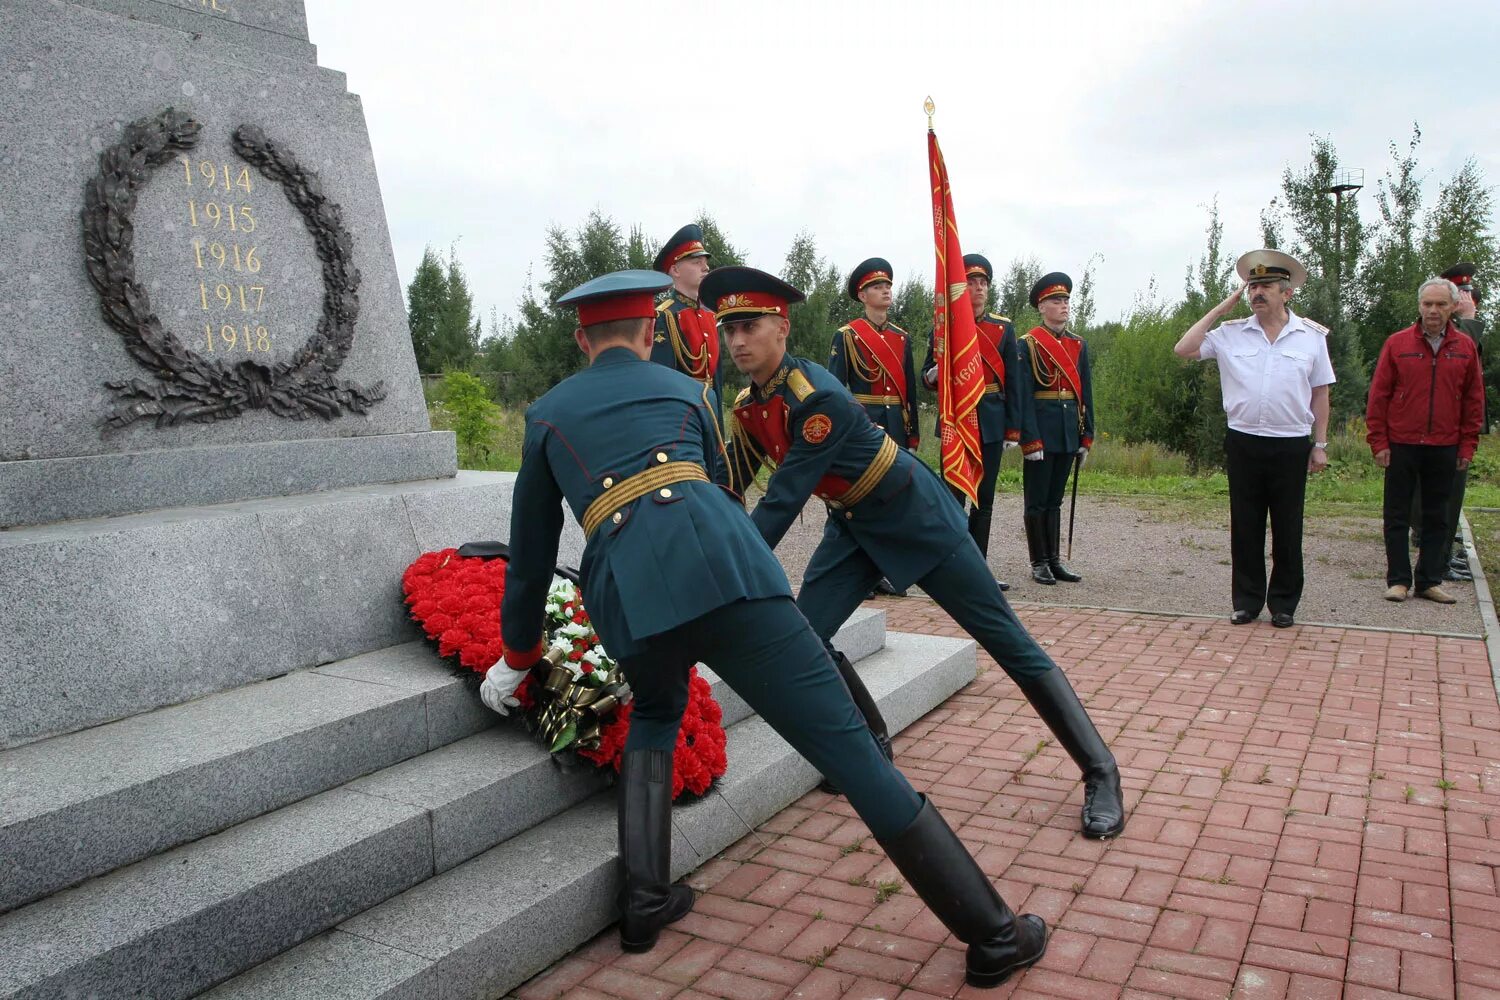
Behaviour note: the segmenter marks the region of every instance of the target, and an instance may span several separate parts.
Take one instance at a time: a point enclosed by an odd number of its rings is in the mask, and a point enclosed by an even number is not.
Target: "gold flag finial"
[[[935,104],[930,95],[925,100],[923,106],[928,118],[928,125],[930,131],[933,127],[933,118],[935,111]]]

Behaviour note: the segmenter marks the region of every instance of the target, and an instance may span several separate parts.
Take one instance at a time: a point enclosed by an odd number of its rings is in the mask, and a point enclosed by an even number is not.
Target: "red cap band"
[[[1070,295],[1070,291],[1067,286],[1060,284],[1056,284],[1041,291],[1037,297],[1038,302],[1057,295]]]
[[[869,285],[878,282],[892,282],[892,278],[889,273],[882,271],[871,271],[859,281],[858,289],[862,290]]]
[[[648,292],[621,295],[579,302],[577,306],[580,326],[587,327],[615,320],[638,318],[655,318],[655,295]]]
[[[966,278],[977,275],[984,276],[988,280],[989,275],[984,267],[977,265],[973,265],[968,268],[966,272]]]
[[[702,241],[692,240],[676,246],[666,256],[664,266],[668,269],[688,256],[708,253]]]

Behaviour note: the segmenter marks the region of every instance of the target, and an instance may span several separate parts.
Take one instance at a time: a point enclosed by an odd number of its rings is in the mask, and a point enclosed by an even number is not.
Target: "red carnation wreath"
[[[594,632],[575,582],[561,577],[555,580],[547,601],[548,658],[532,671],[515,693],[528,726],[555,754],[569,753],[597,767],[619,768],[632,710],[628,686]],[[480,543],[462,550],[451,548],[422,554],[403,572],[402,590],[411,615],[444,658],[455,659],[466,674],[480,680],[504,653],[500,632],[500,608],[504,587],[506,548],[496,543]],[[703,796],[727,767],[722,712],[708,685],[693,668],[690,672],[688,701],[674,752],[673,795]]]

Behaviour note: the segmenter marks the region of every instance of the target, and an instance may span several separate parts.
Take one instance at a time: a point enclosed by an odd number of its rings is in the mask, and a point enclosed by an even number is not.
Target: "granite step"
[[[215,1000],[269,1000],[273,998],[444,998],[486,1000],[503,994],[600,932],[613,920],[613,901],[617,886],[614,793],[602,791],[453,868],[421,883],[252,969],[205,994]],[[729,728],[729,771],[706,799],[674,809],[673,877],[687,873],[729,846],[817,784],[818,776],[763,720],[753,716]],[[859,662],[859,669],[892,729],[903,729],[975,678],[975,646],[970,640],[891,634],[883,651]]]
[[[482,706],[472,689],[423,643],[407,643],[86,730],[0,752],[0,913],[78,883],[461,740],[492,726],[497,718]],[[884,641],[884,613],[861,608],[835,640],[855,660],[879,649]],[[708,673],[730,723],[748,715],[748,707]]]
[[[137,863],[0,917],[0,997],[139,995],[161,1000],[191,996],[360,912],[533,827],[545,824],[604,789],[608,777],[590,769],[562,770],[525,734],[509,727],[497,727],[213,835]],[[765,751],[746,735],[766,728],[754,716],[730,727],[734,780],[761,767]],[[717,842],[715,829],[740,820],[695,807],[696,822],[705,832],[688,833],[693,844]],[[893,658],[883,652],[861,662],[873,664]],[[785,773],[761,779],[785,782]]]

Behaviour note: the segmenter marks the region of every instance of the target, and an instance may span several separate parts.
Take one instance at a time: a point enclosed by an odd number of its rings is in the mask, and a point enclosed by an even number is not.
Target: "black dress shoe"
[[[1258,618],[1258,612],[1253,614],[1244,610],[1235,610],[1232,614],[1230,620],[1233,625],[1241,625],[1250,623],[1254,621]]]
[[[1285,612],[1278,612],[1273,614],[1272,619],[1272,625],[1277,628],[1288,628],[1294,626],[1294,618],[1292,614]]]
[[[1002,592],[1008,591],[1011,585],[1004,581],[996,579],[996,582],[999,590]]]

